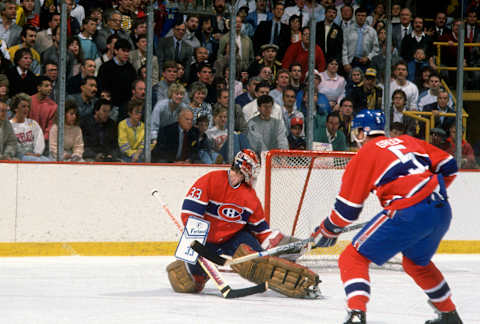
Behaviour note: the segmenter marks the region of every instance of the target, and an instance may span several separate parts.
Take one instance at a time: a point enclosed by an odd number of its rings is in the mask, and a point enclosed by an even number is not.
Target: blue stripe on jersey
[[[220,218],[225,220],[225,215],[221,215],[219,214],[219,210],[222,206],[229,205],[227,204],[220,204],[213,201],[209,201],[208,205],[206,207],[206,212],[210,214],[215,216],[219,216]],[[246,223],[251,215],[251,212],[245,208],[242,208],[241,219],[242,221]],[[242,207],[237,207],[240,208]]]
[[[381,186],[397,179],[397,178],[411,174],[411,170],[415,170],[420,167],[414,163],[414,159],[409,159],[405,162],[402,162],[399,160],[396,161],[397,163],[392,164],[389,169],[385,171],[381,177],[376,181],[375,186]],[[425,169],[429,169],[431,165],[431,162],[429,158],[423,155],[412,153],[415,157],[415,160],[419,162]]]
[[[448,294],[449,294],[450,290],[450,289],[447,283],[445,281],[444,284],[439,287],[433,291],[425,291],[429,298],[433,300],[442,298]]]
[[[449,158],[439,163],[437,168],[436,173],[440,173],[444,176],[449,176],[454,174],[458,172],[458,168],[456,162],[456,161],[453,157],[449,157]]]
[[[182,207],[182,211],[191,212],[198,215],[204,215],[206,208],[207,207],[203,204],[197,201],[188,199],[184,199]]]
[[[269,227],[265,220],[255,225],[248,223],[247,228],[250,231],[256,233],[260,233],[269,229]]]
[[[370,286],[368,283],[364,282],[354,282],[344,287],[346,295],[348,296],[351,293],[357,291],[363,291],[368,293],[369,295],[370,293]]]
[[[357,219],[359,215],[362,210],[363,206],[359,207],[355,207],[348,205],[342,201],[337,198],[335,202],[334,208],[337,213],[338,214],[342,217],[348,220],[353,221]]]

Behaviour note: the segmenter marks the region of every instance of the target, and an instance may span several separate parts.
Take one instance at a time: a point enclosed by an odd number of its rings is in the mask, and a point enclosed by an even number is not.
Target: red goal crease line
[[[173,256],[178,242],[22,242],[10,243],[2,242],[0,245],[0,257],[31,257],[72,256]],[[447,254],[480,254],[480,240],[443,240],[439,246],[438,253]],[[315,249],[312,254],[338,254],[338,248],[346,246],[349,242],[348,240],[338,242],[334,249]]]

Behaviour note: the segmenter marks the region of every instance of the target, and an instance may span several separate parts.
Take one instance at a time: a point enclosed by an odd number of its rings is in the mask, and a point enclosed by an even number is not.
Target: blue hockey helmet
[[[353,121],[352,130],[352,134],[354,139],[360,147],[364,141],[366,136],[373,135],[385,135],[384,127],[385,129],[385,118],[384,113],[380,110],[375,110],[363,109],[356,115]]]

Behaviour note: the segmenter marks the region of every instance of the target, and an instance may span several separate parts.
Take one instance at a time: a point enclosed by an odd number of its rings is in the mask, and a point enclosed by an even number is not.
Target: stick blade
[[[191,245],[191,248],[201,256],[205,258],[218,265],[224,265],[227,260],[227,259],[220,256],[213,252],[198,241],[194,241]]]
[[[268,282],[263,282],[265,283],[258,284],[258,285],[245,288],[235,289],[231,289],[224,294],[224,297],[229,299],[243,297],[259,293],[261,293],[265,292],[268,288]]]

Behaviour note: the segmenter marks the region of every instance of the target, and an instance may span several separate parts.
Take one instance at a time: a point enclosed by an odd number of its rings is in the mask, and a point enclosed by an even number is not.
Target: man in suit
[[[450,126],[455,123],[455,117],[451,117],[441,116],[440,113],[455,113],[454,109],[448,105],[449,99],[449,95],[445,88],[440,88],[438,93],[437,102],[429,104],[424,106],[423,111],[426,112],[432,112],[435,117],[435,127],[444,129],[448,133]]]
[[[15,23],[16,15],[16,0],[8,0],[0,2],[0,35],[2,35],[1,41],[6,42],[7,47],[10,47],[19,43],[20,43],[20,36],[22,28]]]
[[[419,48],[423,48],[427,59],[433,56],[434,52],[433,43],[430,37],[424,33],[424,26],[422,17],[415,17],[413,24],[414,27],[413,32],[403,38],[400,49],[400,56],[408,62],[414,59],[414,55],[416,50]]]
[[[467,12],[467,15],[465,27],[465,43],[472,43],[478,38],[479,32],[479,26],[477,23],[477,14],[474,10]]]
[[[256,0],[256,8],[254,11],[250,11],[250,12],[246,18],[245,22],[251,24],[254,30],[256,30],[259,24],[264,21],[270,21],[272,18],[272,14],[271,12],[267,12],[266,4],[267,4],[266,0]]]
[[[15,66],[7,71],[7,77],[9,81],[10,85],[9,89],[9,93],[12,97],[16,94],[22,92],[26,93],[31,96],[37,92],[37,77],[30,69],[33,59],[32,53],[29,48],[22,48],[17,50],[15,54],[14,59]]]
[[[197,146],[198,140],[198,129],[193,126],[193,112],[188,108],[182,108],[178,116],[178,121],[174,123],[161,128],[158,133],[157,142],[152,152],[152,155],[155,162],[172,163],[170,162],[189,163],[194,163],[198,161],[198,150]]]
[[[392,26],[392,42],[394,47],[400,52],[401,45],[403,38],[411,33],[413,29],[411,22],[412,20],[412,15],[410,9],[406,8],[403,8],[400,13],[400,24],[396,24]]]
[[[193,49],[188,43],[183,40],[183,38],[186,32],[186,24],[178,20],[173,27],[173,36],[163,38],[160,40],[156,49],[156,54],[158,58],[158,65],[159,71],[163,69],[163,65],[165,61],[169,60],[173,60],[180,63],[185,67],[185,71],[186,79],[188,80],[190,73],[190,62],[193,56]]]
[[[253,37],[254,50],[255,56],[260,56],[260,47],[265,44],[274,44],[278,46],[279,50],[277,54],[277,58],[281,61],[286,50],[290,44],[290,33],[289,26],[281,22],[282,17],[284,12],[284,3],[279,1],[275,5],[273,12],[273,16],[271,20],[263,21],[259,24],[257,28]]]
[[[325,13],[325,20],[317,23],[316,43],[323,51],[327,62],[331,58],[336,58],[338,62],[341,62],[342,55],[343,39],[343,32],[340,26],[337,25],[334,21],[337,15],[337,11],[335,6],[327,6]]]
[[[237,16],[236,19],[236,25],[237,47],[239,41],[241,45],[238,55],[240,56],[240,63],[239,63],[241,70],[247,70],[249,66],[254,60],[254,53],[252,40],[247,36],[240,33],[242,27],[242,23],[241,18]],[[230,32],[227,32],[220,40],[219,47],[217,55],[217,58],[221,58],[224,54],[226,45],[229,43],[230,36]]]
[[[147,35],[139,35],[136,43],[137,49],[130,51],[129,56],[129,61],[132,65],[137,72],[143,65],[146,65],[147,49]],[[157,84],[159,80],[158,60],[156,56],[153,56],[152,61],[152,81],[153,85]]]
[[[129,34],[121,29],[122,16],[120,12],[117,10],[112,9],[106,13],[107,24],[103,26],[100,30],[98,30],[95,38],[95,42],[97,46],[97,48],[100,53],[104,53],[107,49],[107,40],[109,36],[113,34],[117,34],[121,38],[128,40],[130,43],[132,48],[135,46],[132,44],[130,39]]]
[[[451,37],[452,31],[447,27],[446,26],[447,16],[445,12],[439,11],[436,15],[434,21],[434,25],[431,29],[430,27],[429,33],[434,42],[440,41],[441,38],[447,38]]]

